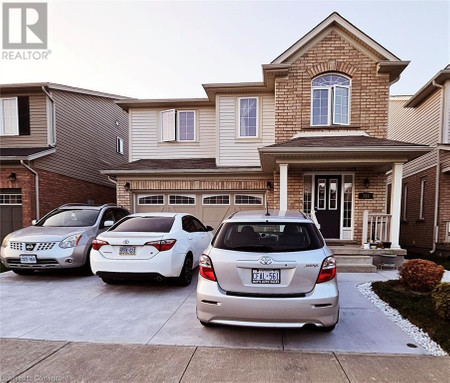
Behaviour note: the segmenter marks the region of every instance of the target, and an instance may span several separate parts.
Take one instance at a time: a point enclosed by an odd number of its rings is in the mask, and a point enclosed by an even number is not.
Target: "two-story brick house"
[[[104,174],[116,177],[118,201],[133,211],[190,211],[216,228],[222,219],[236,210],[272,208],[301,210],[316,217],[326,238],[360,245],[362,241],[391,239],[393,247],[398,247],[398,239],[402,169],[404,163],[428,151],[428,147],[387,140],[389,88],[408,64],[395,56],[335,12],[266,66],[262,65],[263,81],[258,83],[203,84],[208,98],[195,99],[126,100],[117,102],[130,115],[130,164],[105,170]],[[395,171],[392,217],[386,214],[386,173],[389,169]]]
[[[73,202],[82,203],[100,203],[115,202],[115,185],[98,171],[106,166],[120,166],[128,161],[128,115],[114,102],[125,97],[52,83],[17,84],[0,85],[0,162],[1,166],[0,191],[1,237],[21,227],[30,225],[32,220],[38,218],[61,204]]]
[[[401,211],[401,219],[400,242],[402,246],[412,253],[427,254],[431,252],[438,255],[450,255],[450,66],[447,66],[426,83],[417,93],[412,96],[391,97],[390,102],[388,137],[397,140],[429,145],[433,148],[431,152],[406,164],[403,175],[403,203]]]

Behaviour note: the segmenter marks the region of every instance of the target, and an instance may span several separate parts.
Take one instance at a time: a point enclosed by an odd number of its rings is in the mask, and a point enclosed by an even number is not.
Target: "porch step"
[[[335,255],[336,263],[338,272],[344,272],[367,273],[376,272],[376,266],[373,265],[373,259],[371,256],[355,255]]]

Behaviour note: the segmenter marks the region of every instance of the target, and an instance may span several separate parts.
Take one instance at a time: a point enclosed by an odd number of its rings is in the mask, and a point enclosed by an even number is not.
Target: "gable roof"
[[[299,51],[308,44],[312,42],[321,35],[321,33],[332,27],[337,27],[348,33],[354,38],[368,48],[379,55],[381,59],[380,61],[386,60],[389,61],[401,61],[398,57],[378,43],[336,12],[334,12],[285,51],[273,60],[271,64],[276,64],[289,63],[291,58]]]
[[[447,65],[446,68],[440,71],[430,80],[415,94],[414,94],[404,106],[405,107],[416,107],[420,105],[424,101],[437,89],[438,89],[440,84],[442,86],[445,82],[450,80],[450,65]]]

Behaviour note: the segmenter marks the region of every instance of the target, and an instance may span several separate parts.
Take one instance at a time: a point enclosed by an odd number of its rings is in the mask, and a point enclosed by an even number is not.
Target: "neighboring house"
[[[0,85],[0,162],[1,166],[0,193],[1,232],[2,238],[9,232],[31,224],[32,219],[37,219],[63,203],[97,203],[115,202],[115,185],[98,171],[106,166],[120,166],[128,161],[128,116],[114,101],[126,98],[120,96],[62,85],[50,83]]]
[[[433,151],[406,164],[404,168],[403,181],[403,203],[401,217],[400,241],[402,246],[415,253],[434,253],[444,255],[450,255],[450,65],[439,72],[413,96],[397,96],[390,99],[388,138],[433,146]]]
[[[216,228],[223,218],[237,210],[273,208],[301,210],[318,218],[324,236],[337,242],[360,245],[371,240],[391,240],[393,247],[398,248],[398,235],[400,216],[402,167],[404,163],[429,151],[429,147],[387,140],[389,88],[408,64],[377,43],[338,14],[333,13],[269,64],[263,66],[263,82],[203,84],[208,98],[185,99],[126,100],[117,102],[130,115],[130,163],[101,172],[117,179],[117,196],[119,203],[133,211],[184,211],[192,213]],[[395,172],[392,218],[386,214],[386,173],[389,169]]]

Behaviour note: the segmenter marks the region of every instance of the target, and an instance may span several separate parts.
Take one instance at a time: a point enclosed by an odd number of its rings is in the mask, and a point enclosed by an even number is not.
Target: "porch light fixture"
[[[16,181],[17,180],[17,176],[16,173],[11,173],[8,177],[8,179],[12,182]]]
[[[129,191],[130,189],[130,185],[131,187],[130,182],[126,182],[124,185],[124,187],[125,191]]]
[[[269,181],[267,181],[266,187],[267,185],[267,190],[269,190],[269,192],[272,188],[272,183]]]
[[[364,181],[364,185],[367,190],[370,186],[370,182],[368,178],[365,178]]]

